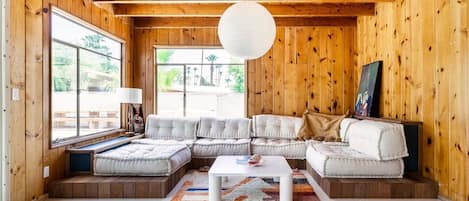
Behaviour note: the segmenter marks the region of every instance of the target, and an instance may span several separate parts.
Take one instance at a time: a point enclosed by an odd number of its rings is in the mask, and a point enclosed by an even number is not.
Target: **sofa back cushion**
[[[256,115],[253,117],[254,123],[254,137],[258,137],[276,139],[296,139],[298,132],[301,127],[303,123],[303,119],[298,117],[294,117],[277,115]]]
[[[362,153],[372,156],[375,160],[390,160],[402,158],[408,156],[408,152],[405,139],[404,129],[402,124],[390,123],[367,120],[363,120],[358,122],[351,124],[348,130],[349,143],[351,148]]]
[[[339,133],[342,140],[342,142],[349,142],[349,138],[348,133],[349,133],[348,131],[350,127],[353,123],[359,122],[360,120],[353,118],[345,118],[341,121],[340,126]]]
[[[154,139],[177,140],[181,140],[196,139],[196,132],[199,120],[198,118],[178,117],[163,117],[155,115],[149,115],[146,121],[145,137]]]
[[[200,117],[200,126],[197,133],[197,137],[212,138],[217,138],[246,139],[250,139],[251,124],[251,120],[247,118],[224,118],[204,117]]]

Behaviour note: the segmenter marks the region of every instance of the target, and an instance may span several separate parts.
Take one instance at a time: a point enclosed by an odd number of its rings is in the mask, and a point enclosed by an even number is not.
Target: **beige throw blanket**
[[[304,120],[303,124],[298,133],[298,139],[307,140],[311,139],[319,141],[337,142],[341,140],[340,136],[339,131],[340,124],[343,119],[348,116],[348,114],[340,115],[334,115],[318,113],[308,110],[307,109],[303,115],[303,120]]]

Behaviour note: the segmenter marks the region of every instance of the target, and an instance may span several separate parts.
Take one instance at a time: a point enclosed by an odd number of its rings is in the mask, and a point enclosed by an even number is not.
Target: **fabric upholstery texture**
[[[192,157],[197,158],[214,158],[221,155],[250,155],[250,139],[221,139],[203,138],[196,140],[192,148]]]
[[[341,141],[339,133],[340,122],[348,115],[335,115],[319,113],[314,112],[310,110],[306,110],[306,111],[303,115],[303,124],[301,128],[298,133],[298,138],[303,140],[307,140],[312,139],[320,141]]]
[[[173,173],[186,164],[190,162],[191,158],[191,154],[189,148],[184,145],[159,145],[137,144],[132,143],[127,145],[123,146],[101,153],[95,155],[95,168],[94,166],[95,175],[108,175],[131,176],[167,176]]]
[[[408,152],[406,144],[403,125],[399,124],[382,122],[367,120],[362,120],[362,121],[354,123],[348,128],[349,143],[351,148],[363,153],[371,156],[377,160],[389,160],[402,158],[408,156]]]
[[[222,139],[220,138],[233,139],[249,139],[251,136],[251,120],[247,118],[221,118],[205,117],[201,117],[200,122],[200,126],[197,135],[198,137],[211,138]]]
[[[318,174],[323,177],[348,178],[402,178],[404,171],[404,165],[402,159],[389,160],[385,161],[380,161],[366,154],[361,153],[347,146],[330,145],[322,144],[314,144],[308,147],[306,154],[307,161]]]
[[[342,142],[347,142],[349,141],[348,130],[351,124],[352,125],[354,123],[361,121],[360,120],[352,118],[345,118],[341,121],[340,126],[340,131],[339,129],[340,136],[342,140]]]
[[[259,138],[254,138],[251,143],[252,154],[269,155],[278,155],[283,156],[288,159],[305,159],[306,146],[306,142],[301,140],[287,139],[281,139]]]
[[[192,147],[195,141],[196,140],[170,140],[156,139],[144,138],[142,139],[137,139],[132,141],[132,143],[137,144],[163,145],[187,145],[188,147]]]
[[[254,132],[253,136],[256,137],[276,139],[297,139],[297,134],[303,123],[303,119],[302,118],[286,116],[276,115],[256,115],[253,117],[254,125]]]
[[[188,140],[196,138],[196,134],[199,118],[175,117],[163,117],[155,115],[149,115],[147,119],[145,134],[145,137],[154,139],[177,140]]]

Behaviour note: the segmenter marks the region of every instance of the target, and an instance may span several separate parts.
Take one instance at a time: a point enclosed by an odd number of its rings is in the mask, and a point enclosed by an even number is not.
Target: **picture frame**
[[[371,63],[363,65],[361,75],[359,87],[357,91],[356,101],[354,107],[355,111],[355,115],[359,116],[372,117],[379,117],[379,101],[381,90],[381,79],[382,73],[383,61],[376,61]]]

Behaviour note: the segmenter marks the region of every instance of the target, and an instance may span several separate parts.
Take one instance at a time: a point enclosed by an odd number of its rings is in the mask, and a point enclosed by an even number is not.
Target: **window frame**
[[[186,71],[187,65],[198,65],[203,66],[211,64],[195,63],[172,63],[158,64],[157,53],[157,49],[225,49],[221,46],[178,46],[158,45],[153,46],[154,52],[155,77],[154,81],[155,83],[155,111],[158,115],[158,83],[158,66],[183,66],[184,80],[183,105],[183,116],[186,116],[187,99],[186,84]],[[245,89],[243,93],[244,99],[244,117],[247,118],[248,116],[247,96],[248,92],[247,83],[248,82],[247,77],[248,72],[247,69],[247,64],[248,60],[244,59],[244,63],[219,63],[222,65],[243,65],[244,69],[244,87]]]
[[[119,128],[116,128],[81,136],[79,134],[79,123],[80,119],[79,115],[77,117],[77,135],[72,137],[63,138],[59,140],[54,140],[52,137],[52,129],[53,131],[52,122],[53,119],[52,108],[52,45],[54,42],[73,48],[77,50],[77,72],[79,72],[80,60],[79,55],[81,50],[87,51],[97,55],[120,61],[120,86],[124,86],[126,63],[125,46],[126,42],[122,39],[71,14],[51,5],[47,16],[48,20],[48,23],[44,23],[45,36],[47,37],[48,54],[44,63],[45,68],[44,75],[45,92],[48,91],[44,95],[44,114],[49,116],[44,118],[44,125],[47,125],[44,129],[49,135],[49,149],[52,149],[85,141],[125,132],[123,125],[123,121],[125,118],[125,110],[121,104],[119,109],[120,119]],[[52,19],[53,13],[60,16],[79,26],[97,33],[117,42],[121,44],[120,53],[120,59],[116,58],[111,55],[106,55],[97,51],[84,47],[79,46],[59,39],[54,39],[52,36]],[[79,89],[77,89],[77,113],[80,114],[79,107],[80,104],[79,99]]]

